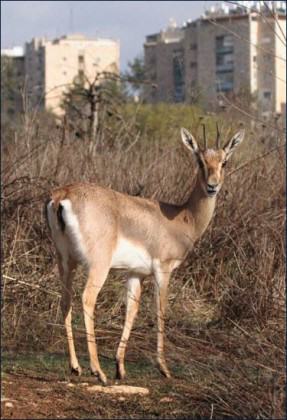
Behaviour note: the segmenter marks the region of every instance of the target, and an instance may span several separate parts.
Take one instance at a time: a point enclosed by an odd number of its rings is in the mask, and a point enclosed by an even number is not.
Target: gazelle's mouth
[[[207,195],[211,197],[212,197],[216,195],[218,191],[218,187],[216,186],[207,185]]]

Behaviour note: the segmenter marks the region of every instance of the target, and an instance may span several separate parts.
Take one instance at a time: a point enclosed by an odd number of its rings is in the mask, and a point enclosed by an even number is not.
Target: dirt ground
[[[8,419],[56,418],[166,418],[193,417],[194,407],[195,402],[191,400],[191,391],[194,397],[194,389],[181,379],[164,379],[156,370],[151,374],[144,374],[136,378],[134,373],[124,383],[128,385],[148,388],[148,395],[106,394],[95,391],[88,391],[89,386],[98,384],[97,379],[90,376],[73,377],[63,377],[63,373],[43,369],[42,375],[37,367],[32,370],[28,367],[20,367],[16,364],[13,366],[5,361],[2,373],[1,400],[1,418]],[[110,378],[109,385],[115,385],[116,381]]]
[[[116,391],[124,385],[130,387],[141,387],[147,390],[145,395],[116,393],[110,394],[100,392],[98,379],[90,375],[88,355],[80,354],[80,362],[84,372],[81,377],[70,375],[67,356],[63,353],[47,352],[34,352],[26,353],[15,351],[1,353],[1,419],[32,419],[47,418],[78,419],[138,419],[143,418],[156,419],[177,418],[208,419],[253,418],[264,419],[268,418],[279,419],[283,418],[285,403],[284,375],[280,374],[282,368],[269,367],[265,364],[259,363],[258,367],[253,359],[229,359],[226,353],[202,352],[202,358],[192,358],[181,365],[173,359],[168,362],[173,377],[169,379],[162,376],[155,365],[155,361],[147,358],[129,356],[125,363],[127,376],[123,382],[116,382],[115,377],[116,369],[114,357],[110,356],[107,351],[100,355],[101,365],[108,378],[108,385],[105,389],[110,391],[112,386],[116,386]],[[244,348],[248,347],[245,341]]]
[[[182,405],[184,398],[188,397],[187,393],[183,393],[175,383],[174,392],[170,392],[164,397],[159,397],[157,390],[153,389],[159,385],[151,382],[149,389],[149,395],[104,394],[96,392],[91,392],[87,391],[87,387],[78,383],[71,387],[71,383],[58,381],[52,379],[44,378],[29,377],[22,374],[6,374],[2,382],[2,391],[3,395],[1,401],[1,418],[6,419],[56,418],[115,418],[172,417],[190,416],[189,408]]]

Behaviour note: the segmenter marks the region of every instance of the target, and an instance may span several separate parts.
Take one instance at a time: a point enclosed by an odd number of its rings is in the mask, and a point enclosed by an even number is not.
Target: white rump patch
[[[51,231],[53,240],[54,240],[56,247],[62,258],[64,267],[67,265],[69,255],[81,262],[86,262],[85,252],[85,248],[82,236],[80,230],[79,222],[75,214],[72,209],[71,201],[68,198],[59,202],[63,207],[62,216],[65,223],[64,233],[59,224],[58,220],[57,215],[53,207],[53,199],[47,205],[47,209],[48,221]]]
[[[78,219],[76,215],[73,211],[71,202],[68,198],[59,202],[63,207],[62,216],[64,220],[65,224],[64,235],[68,237],[69,241],[68,242],[68,247],[73,257],[75,257],[83,263],[86,259],[86,251],[83,240]]]
[[[113,253],[111,268],[124,269],[137,273],[146,275],[151,274],[152,270],[152,258],[145,249],[130,241],[124,238],[120,238],[117,243],[117,245]]]

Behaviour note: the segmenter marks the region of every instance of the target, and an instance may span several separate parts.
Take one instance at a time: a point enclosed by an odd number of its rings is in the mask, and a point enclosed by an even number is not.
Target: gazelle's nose
[[[212,190],[216,190],[218,186],[218,183],[208,183],[207,186],[208,189]]]

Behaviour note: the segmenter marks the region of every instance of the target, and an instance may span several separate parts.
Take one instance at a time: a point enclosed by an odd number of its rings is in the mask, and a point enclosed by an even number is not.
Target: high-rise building
[[[236,6],[221,5],[213,6],[200,18],[194,21],[188,21],[182,27],[177,27],[174,23],[158,34],[147,36],[144,47],[145,51],[145,64],[147,76],[158,88],[146,87],[146,99],[151,102],[169,101],[174,102],[196,102],[200,96],[201,101],[208,107],[216,108],[223,97],[233,99],[236,95],[244,95],[254,97],[257,108],[261,113],[286,113],[286,2],[274,2],[259,3],[261,2],[239,2]]]
[[[182,28],[178,28],[173,20],[170,20],[168,28],[164,31],[157,34],[147,36],[145,46],[145,66],[147,73],[147,78],[156,84],[158,88],[147,88],[150,102],[172,101],[176,101],[180,102],[184,100],[184,91],[185,87],[184,80],[184,73],[185,67],[183,62],[184,52],[184,32]]]
[[[9,49],[1,49],[1,118],[7,117],[11,118],[15,115],[23,110],[24,84],[24,52],[22,47],[16,47]]]
[[[43,109],[49,110],[56,114],[60,115],[63,111],[61,107],[64,92],[72,86],[74,82],[82,78],[86,78],[92,83],[100,72],[104,72],[119,73],[119,68],[120,50],[119,41],[108,39],[88,39],[82,35],[68,35],[51,41],[41,38],[34,38],[31,42],[26,43],[25,54],[25,71],[27,82],[27,90],[29,97],[31,106],[39,106]]]

